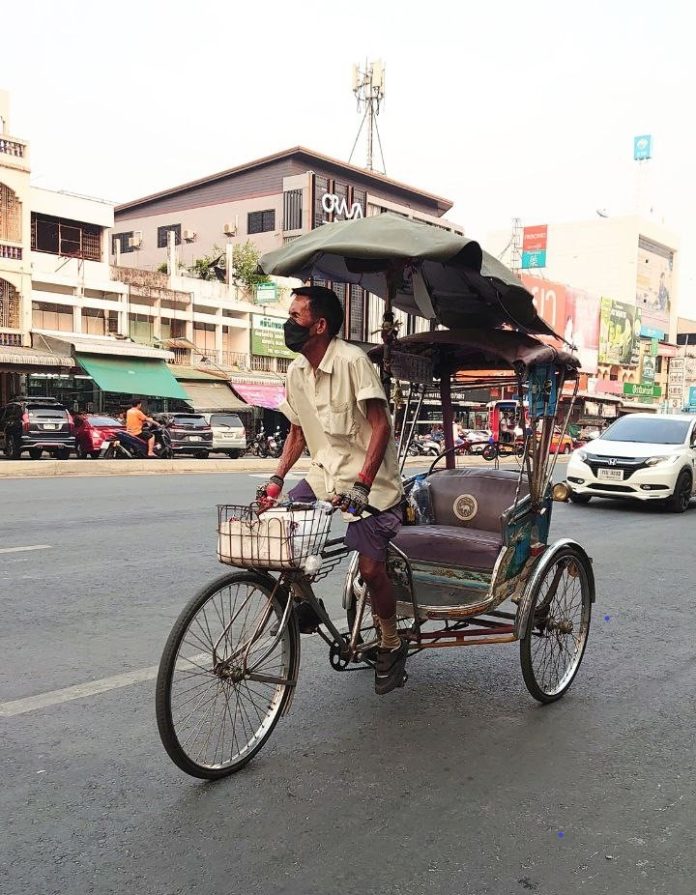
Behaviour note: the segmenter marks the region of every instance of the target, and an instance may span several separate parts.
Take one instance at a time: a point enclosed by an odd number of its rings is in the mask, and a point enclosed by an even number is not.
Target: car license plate
[[[189,440],[198,442],[202,440],[203,439],[199,436],[189,436]]]
[[[43,424],[43,426],[42,426],[44,430],[55,430],[59,427],[58,426],[57,424]]]
[[[621,469],[598,469],[597,474],[597,478],[600,479],[614,481],[622,481],[624,477],[624,471]]]

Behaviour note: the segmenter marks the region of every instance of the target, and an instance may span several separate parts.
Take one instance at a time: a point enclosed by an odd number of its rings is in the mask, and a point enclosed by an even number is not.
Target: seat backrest
[[[436,524],[468,527],[495,532],[500,531],[500,517],[514,502],[519,474],[518,470],[474,468],[437,471],[427,479]],[[527,480],[524,476],[520,486],[520,498],[528,493]]]

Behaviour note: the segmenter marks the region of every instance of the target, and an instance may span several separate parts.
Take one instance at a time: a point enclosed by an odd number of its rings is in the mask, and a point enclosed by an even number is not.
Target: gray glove
[[[340,509],[353,515],[360,516],[368,504],[368,499],[370,490],[368,486],[357,480],[348,492],[342,495],[339,505]]]

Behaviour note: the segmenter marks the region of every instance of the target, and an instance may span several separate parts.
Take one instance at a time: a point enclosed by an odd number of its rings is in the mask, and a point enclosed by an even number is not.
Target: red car
[[[113,433],[126,430],[124,424],[116,418],[94,414],[75,416],[76,451],[78,458],[85,459],[89,457],[95,459],[100,456],[103,442],[111,437]]]

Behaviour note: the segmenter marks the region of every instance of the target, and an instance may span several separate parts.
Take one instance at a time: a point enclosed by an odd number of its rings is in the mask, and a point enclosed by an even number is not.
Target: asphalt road
[[[211,785],[192,780],[170,763],[159,742],[154,720],[152,669],[175,617],[192,592],[222,571],[214,559],[214,503],[249,499],[260,479],[245,474],[22,480],[0,482],[0,572],[3,611],[0,694],[3,835],[0,839],[0,892],[4,895],[103,895],[222,895],[346,893],[488,895],[585,893],[691,895],[696,867],[694,820],[695,613],[693,541],[696,530],[696,505],[682,516],[609,503],[555,506],[553,535],[577,537],[594,557],[598,594],[585,661],[572,689],[560,703],[542,708],[524,690],[516,645],[435,651],[413,659],[407,688],[382,698],[373,695],[371,673],[336,674],[328,665],[325,645],[316,637],[304,638],[300,683],[292,711],[254,762],[233,778]],[[320,588],[333,616],[340,614],[339,577],[333,574]],[[63,688],[88,685],[81,698],[66,700]],[[11,547],[44,546],[41,550],[7,552]]]

